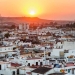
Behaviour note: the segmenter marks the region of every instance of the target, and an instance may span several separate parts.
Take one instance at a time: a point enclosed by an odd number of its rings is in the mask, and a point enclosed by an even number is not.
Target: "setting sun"
[[[33,10],[32,10],[28,13],[32,16],[33,16],[37,13]]]

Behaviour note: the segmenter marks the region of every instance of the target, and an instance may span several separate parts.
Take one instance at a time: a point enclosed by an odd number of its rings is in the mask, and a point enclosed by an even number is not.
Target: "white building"
[[[29,24],[25,23],[24,24],[20,24],[19,27],[20,30],[25,30],[27,32],[29,29]]]
[[[74,75],[75,73],[75,66],[68,66],[70,67],[58,68],[54,68],[44,67],[40,67],[36,69],[31,72],[32,74],[33,75]]]
[[[64,55],[64,50],[62,49],[53,49],[51,53],[51,57],[61,58],[59,57],[61,57],[61,52],[63,57]]]
[[[11,63],[7,62],[4,62],[0,61],[0,75],[17,75],[17,69],[12,67],[11,68]]]
[[[9,52],[13,51],[13,46],[0,46],[0,52]]]

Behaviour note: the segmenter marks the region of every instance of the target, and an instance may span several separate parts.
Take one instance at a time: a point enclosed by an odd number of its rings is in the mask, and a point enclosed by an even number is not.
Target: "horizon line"
[[[6,17],[10,18],[11,17],[13,18],[18,17],[16,18],[21,17],[32,18],[37,18],[45,20],[49,20],[56,21],[54,20],[59,21],[75,21],[73,18],[73,20],[65,19],[49,19],[37,17],[32,17],[24,16],[1,16],[0,14],[0,19],[2,17],[6,18]]]

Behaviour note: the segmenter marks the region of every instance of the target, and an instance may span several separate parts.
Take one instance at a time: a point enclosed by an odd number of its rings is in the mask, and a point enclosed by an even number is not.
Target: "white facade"
[[[11,62],[21,64],[27,66],[32,66],[37,65],[35,66],[45,65],[45,61],[41,58],[29,58],[29,59],[18,57],[20,58],[15,58],[9,62]]]
[[[57,42],[54,46],[54,48],[66,50],[70,50],[75,49],[75,41],[65,41],[61,42]]]
[[[0,48],[0,52],[8,52],[13,51],[13,47],[11,46],[1,46]]]
[[[2,74],[5,75],[13,75],[13,70],[15,73],[14,75],[17,75],[16,71],[18,70],[15,68],[11,68],[11,63],[7,62],[4,62],[0,61],[0,75]]]
[[[69,42],[65,41],[63,45],[63,49],[70,50],[71,49],[75,49],[75,42],[74,41],[70,42],[72,41]]]
[[[21,46],[27,45],[31,46],[32,45],[31,42],[21,42],[23,41],[20,42],[16,45],[20,46],[23,45]]]
[[[75,69],[75,66],[70,66],[70,67],[58,68],[54,68],[50,70],[43,74],[32,72],[32,75],[39,75],[37,74],[42,75],[46,75],[54,73],[58,73],[62,73],[61,70],[64,70],[65,74],[63,75],[75,75],[75,71],[74,67]],[[67,71],[70,69],[70,72]],[[74,70],[74,71],[73,73],[73,68]],[[60,74],[60,75],[61,75],[62,74]]]
[[[20,30],[24,29],[23,28],[22,24],[20,24],[19,27]]]
[[[32,74],[27,74],[27,72],[28,72],[32,73],[30,72],[36,68],[25,67],[23,67],[19,69],[19,74],[23,75],[22,74],[30,75]]]
[[[29,62],[30,66],[35,65],[38,65],[36,66],[40,65],[40,62],[42,62],[42,65],[45,65],[45,63],[41,57],[41,59],[39,58],[40,59],[36,58],[32,59],[34,58],[30,59],[28,59],[26,60],[27,64],[26,62],[27,66]],[[38,64],[36,64],[36,63],[37,63]]]
[[[20,24],[19,27],[20,30],[25,30],[27,32],[29,29],[29,24],[25,23],[24,24]]]
[[[60,57],[60,52],[63,52],[65,50],[61,49],[53,49],[51,53],[51,57]]]

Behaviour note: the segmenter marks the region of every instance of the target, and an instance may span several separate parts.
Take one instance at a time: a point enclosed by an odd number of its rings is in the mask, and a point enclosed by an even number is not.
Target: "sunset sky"
[[[59,19],[64,20],[75,20],[75,0],[0,0],[0,14],[3,16],[25,16],[29,17],[33,16],[34,17],[38,17],[46,19],[50,19],[54,20],[52,19],[61,20]]]

